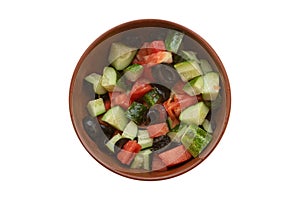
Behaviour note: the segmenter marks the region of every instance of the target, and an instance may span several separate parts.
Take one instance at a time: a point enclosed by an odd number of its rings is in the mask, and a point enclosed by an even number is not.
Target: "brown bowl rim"
[[[132,179],[146,181],[152,181],[169,179],[183,174],[191,170],[197,166],[205,160],[214,150],[222,138],[224,134],[229,120],[231,109],[231,91],[230,84],[227,73],[223,64],[221,60],[215,51],[207,41],[198,34],[190,29],[184,26],[174,22],[166,20],[160,19],[138,19],[136,20],[128,21],[120,24],[108,30],[95,39],[88,47],[84,52],[80,58],[73,72],[69,89],[69,110],[72,124],[77,136],[82,144],[86,150],[96,161],[109,170],[119,175]],[[220,134],[215,143],[205,157],[198,158],[197,157],[198,161],[181,170],[175,170],[175,173],[161,173],[161,176],[138,176],[142,173],[131,173],[115,170],[111,168],[100,160],[98,160],[86,146],[80,137],[80,134],[76,128],[72,110],[73,100],[72,102],[73,87],[79,70],[81,65],[89,53],[99,44],[106,39],[118,33],[123,31],[142,27],[157,27],[168,28],[177,30],[182,31],[190,36],[198,42],[202,46],[215,62],[218,69],[221,73],[224,79],[225,90],[226,98],[226,105],[224,121]]]

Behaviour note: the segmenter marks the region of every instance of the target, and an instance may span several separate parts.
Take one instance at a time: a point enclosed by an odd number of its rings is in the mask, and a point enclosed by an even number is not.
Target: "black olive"
[[[163,64],[159,64],[159,65],[153,67],[152,70],[153,77],[154,77],[158,84],[160,84],[168,88],[172,88],[178,81],[180,79],[179,75],[175,69],[171,66]]]
[[[114,148],[114,152],[117,154],[122,148],[130,139],[128,138],[122,138],[118,140],[115,144]]]
[[[89,136],[93,141],[96,141],[100,136],[101,138],[101,129],[97,119],[90,116],[86,116],[83,120],[83,126],[85,130]]]
[[[159,94],[161,97],[160,101],[163,102],[169,99],[170,98],[171,90],[168,88],[162,85],[158,84],[152,84],[152,86],[156,88],[156,90]]]
[[[171,141],[170,137],[167,135],[163,135],[158,137],[153,138],[153,143],[152,147],[153,151],[156,151],[163,148],[167,146]]]

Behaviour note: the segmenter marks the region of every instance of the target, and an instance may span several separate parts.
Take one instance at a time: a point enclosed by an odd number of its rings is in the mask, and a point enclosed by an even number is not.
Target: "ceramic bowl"
[[[140,180],[159,180],[172,178],[187,172],[202,163],[213,151],[220,141],[225,131],[229,119],[231,103],[231,94],[229,81],[224,67],[219,57],[212,47],[198,34],[182,25],[168,21],[156,19],[142,19],[124,23],[109,30],[101,35],[88,47],[79,60],[72,77],[69,93],[69,107],[71,119],[76,133],[80,141],[90,155],[104,167],[120,175],[130,178]],[[222,101],[218,109],[216,109],[211,113],[211,117],[215,123],[215,126],[212,139],[208,146],[204,149],[198,157],[193,158],[182,164],[169,168],[164,171],[148,171],[135,169],[122,165],[116,158],[116,156],[104,149],[99,147],[88,135],[83,126],[83,120],[88,114],[86,107],[88,101],[94,98],[94,95],[88,87],[84,80],[87,75],[94,72],[101,73],[104,67],[109,65],[108,56],[110,47],[113,42],[125,41],[130,43],[139,45],[146,41],[151,41],[159,39],[170,29],[184,33],[183,44],[182,48],[196,52],[198,57],[205,59],[210,63],[214,71],[218,72],[220,76],[220,94],[222,97]]]

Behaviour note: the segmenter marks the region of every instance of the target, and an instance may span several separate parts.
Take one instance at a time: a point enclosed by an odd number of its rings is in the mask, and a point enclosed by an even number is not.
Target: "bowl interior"
[[[173,177],[186,172],[198,165],[212,152],[220,140],[225,130],[228,121],[230,110],[230,87],[226,72],[219,58],[215,52],[205,40],[197,34],[181,25],[166,21],[149,19],[150,20],[138,20],[122,24],[104,33],[91,44],[82,56],[75,69],[71,82],[69,98],[69,104],[71,117],[74,128],[81,142],[88,152],[101,164],[105,167],[114,172],[129,178],[144,180],[159,180]],[[199,58],[203,58],[209,61],[215,71],[220,73],[220,77],[221,95],[223,98],[220,108],[211,112],[211,116],[217,124],[213,135],[213,139],[204,151],[197,158],[193,159],[186,163],[170,169],[166,171],[157,171],[147,172],[140,170],[132,169],[122,166],[112,155],[101,149],[92,141],[85,131],[82,122],[83,118],[88,115],[86,108],[88,101],[94,98],[94,94],[87,86],[84,82],[84,78],[89,74],[95,72],[101,74],[104,67],[109,65],[108,57],[110,46],[113,42],[122,42],[131,43],[137,46],[146,41],[151,41],[159,39],[165,35],[169,29],[179,30],[185,34],[182,48],[196,52]]]

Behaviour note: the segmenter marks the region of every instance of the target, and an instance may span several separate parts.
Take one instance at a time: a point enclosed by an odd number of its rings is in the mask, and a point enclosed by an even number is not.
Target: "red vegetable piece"
[[[131,163],[135,156],[141,149],[141,145],[139,144],[134,140],[129,140],[123,147],[119,153],[117,155],[118,161],[119,159],[121,163],[128,165]]]
[[[195,96],[190,96],[186,94],[176,94],[174,98],[176,102],[177,101],[179,104],[179,108],[180,106],[181,111],[188,107],[197,103],[198,101],[197,97]]]
[[[192,156],[183,145],[181,145],[161,153],[160,152],[159,156],[164,164],[169,167],[172,166],[182,163],[186,161],[192,157]]]
[[[153,154],[152,165],[152,171],[166,171],[167,169],[167,167],[158,155],[159,154],[154,153],[156,154]]]
[[[131,90],[130,95],[129,94],[130,100],[131,102],[142,97],[148,92],[152,89],[152,87],[149,83],[148,81],[143,79],[144,80],[138,80],[133,86]]]
[[[111,107],[118,105],[125,109],[126,109],[130,106],[130,102],[131,103],[129,98],[127,94],[125,93],[118,92],[109,93],[112,95],[110,95],[111,103]]]
[[[164,122],[162,123],[150,125],[147,128],[148,134],[149,132],[149,137],[152,138],[157,137],[163,135],[164,135],[169,132],[169,130],[168,126],[166,122]]]

